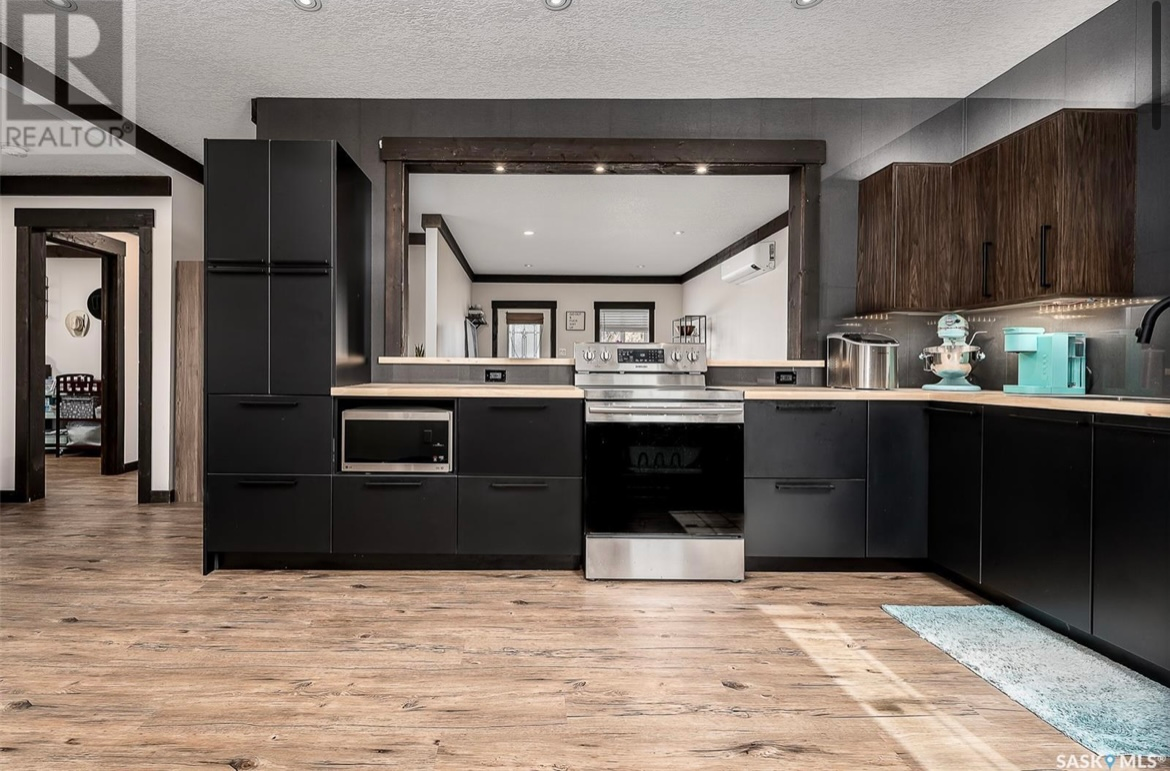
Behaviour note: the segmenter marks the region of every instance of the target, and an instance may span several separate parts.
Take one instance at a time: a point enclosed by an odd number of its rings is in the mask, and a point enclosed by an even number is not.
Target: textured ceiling
[[[789,209],[787,176],[603,176],[416,174],[410,177],[409,205],[412,232],[421,232],[421,214],[442,214],[474,271],[485,274],[679,275]]]
[[[827,0],[813,9],[798,10],[785,0],[576,0],[567,11],[549,12],[540,0],[480,0],[444,3],[433,0],[325,0],[323,10],[311,14],[296,9],[291,1],[123,0],[135,8],[136,115],[140,123],[189,154],[201,159],[203,137],[252,137],[249,101],[255,97],[473,98],[791,98],[964,97],[1111,4],[1112,0]],[[0,33],[4,40],[44,66],[53,60],[47,45],[5,27]],[[98,88],[115,77],[115,67],[97,62],[92,80]],[[78,0],[83,12],[106,13],[102,0]]]

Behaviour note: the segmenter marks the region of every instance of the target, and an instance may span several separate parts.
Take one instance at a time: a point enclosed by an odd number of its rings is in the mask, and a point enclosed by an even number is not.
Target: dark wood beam
[[[90,95],[86,94],[64,79],[36,64],[11,47],[0,42],[0,70],[14,83],[29,90],[83,120],[90,122],[112,134],[115,127],[121,132],[120,138],[129,145],[202,184],[203,180],[203,165],[191,157]]]
[[[96,256],[114,255],[124,257],[126,253],[126,245],[123,241],[95,232],[49,232],[46,237],[50,245],[62,245],[81,250],[88,250],[96,253]]]
[[[821,359],[824,354],[820,340],[819,320],[820,296],[820,236],[821,166],[805,166],[801,172],[790,176],[790,212],[792,216],[789,229],[788,354],[791,359]]]
[[[407,273],[409,237],[406,217],[408,209],[408,173],[403,162],[386,162],[385,236],[386,240],[384,299],[384,334],[383,353],[389,356],[400,356],[405,352],[408,315],[406,282]]]
[[[422,225],[425,229],[436,228],[454,254],[469,279],[473,282],[477,281],[477,277],[455,237],[442,216],[438,214],[422,214]]]
[[[427,164],[554,164],[631,164],[643,168],[657,165],[704,164],[711,173],[728,166],[797,166],[807,164],[823,164],[826,159],[826,142],[819,140],[727,140],[693,139],[503,138],[444,138],[386,137],[381,140],[381,160]]]
[[[78,176],[56,175],[0,175],[0,194],[18,196],[155,196],[171,197],[172,193],[172,179],[165,176]]]
[[[789,226],[789,213],[785,212],[748,234],[729,245],[682,275],[679,280],[682,284],[719,265],[743,251],[762,242],[769,236]]]
[[[136,232],[141,228],[154,228],[154,211],[150,209],[139,210],[131,209],[17,209],[14,214],[14,224],[18,227],[26,227],[64,232],[71,231],[93,231]]]
[[[408,244],[411,246],[425,246],[426,240],[425,233],[419,233],[411,232],[408,236]]]

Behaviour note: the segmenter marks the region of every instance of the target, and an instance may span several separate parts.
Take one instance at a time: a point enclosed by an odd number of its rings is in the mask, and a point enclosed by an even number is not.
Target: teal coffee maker
[[[1046,333],[1043,328],[1023,327],[1005,327],[1005,352],[1018,353],[1018,385],[1004,385],[1004,392],[1022,394],[1045,394],[1084,395],[1086,391],[1086,335],[1082,333]]]

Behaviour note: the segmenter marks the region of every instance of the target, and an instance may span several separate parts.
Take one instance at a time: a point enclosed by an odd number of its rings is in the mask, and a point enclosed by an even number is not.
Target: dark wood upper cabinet
[[[952,303],[957,307],[968,307],[992,301],[996,298],[996,277],[995,262],[1000,246],[997,242],[998,190],[998,152],[993,149],[972,155],[956,163],[952,169],[952,180],[954,215],[954,235]]]
[[[859,201],[858,311],[916,310],[941,311],[1058,296],[1112,296],[1132,294],[1135,245],[1136,112],[1123,110],[1063,110],[951,165],[895,164],[860,182]]]
[[[952,249],[949,220],[951,213],[951,166],[943,164],[893,164],[860,183],[861,206],[859,220],[858,311],[906,310],[949,304],[950,269]]]

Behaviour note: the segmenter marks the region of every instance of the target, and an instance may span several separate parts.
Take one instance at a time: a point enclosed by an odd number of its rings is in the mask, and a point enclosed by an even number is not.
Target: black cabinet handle
[[[250,264],[219,264],[207,263],[206,268],[209,272],[231,274],[251,274],[264,275],[268,273],[269,269],[266,265]]]
[[[238,486],[249,487],[292,487],[298,484],[297,479],[247,479],[238,481]]]
[[[537,411],[549,409],[547,404],[494,404],[488,407],[492,410],[515,411]]]
[[[969,417],[978,417],[980,414],[978,409],[949,408],[935,407],[925,407],[926,412],[930,413],[959,415]]]
[[[369,481],[365,482],[365,487],[370,488],[421,488],[423,483],[420,481],[414,481],[402,480],[400,481]]]
[[[775,489],[779,491],[798,491],[821,492],[830,492],[836,489],[835,485],[830,483],[804,482],[776,482]]]
[[[531,490],[548,489],[548,483],[491,483],[490,486],[492,489],[503,490]]]
[[[241,400],[237,403],[242,407],[255,408],[265,408],[282,409],[295,408],[299,406],[299,401],[279,400]]]
[[[837,404],[830,402],[782,402],[775,405],[776,411],[805,412],[830,412],[837,410]]]
[[[1164,435],[1170,435],[1170,425],[1168,425],[1164,428],[1148,425],[1129,425],[1097,421],[1095,425],[1100,428]],[[1170,420],[1166,422],[1170,424]]]
[[[1049,288],[1053,285],[1048,281],[1048,259],[1049,233],[1053,227],[1049,225],[1042,225],[1040,231],[1039,275],[1039,283],[1041,288]]]
[[[309,265],[305,266],[287,265],[273,265],[270,272],[274,275],[303,276],[321,276],[330,274],[330,269],[327,264],[323,266]]]
[[[1047,415],[1016,413],[1010,411],[1007,415],[1011,418],[1036,422],[1041,422],[1080,426],[1088,426],[1092,422],[1087,418],[1068,418],[1054,417]]]
[[[990,254],[993,243],[988,241],[983,243],[982,248],[982,298],[992,298],[994,294],[990,291],[989,280]]]

